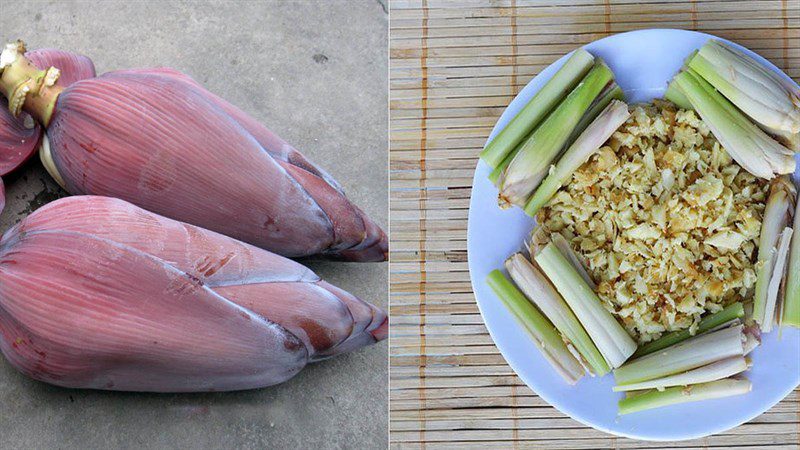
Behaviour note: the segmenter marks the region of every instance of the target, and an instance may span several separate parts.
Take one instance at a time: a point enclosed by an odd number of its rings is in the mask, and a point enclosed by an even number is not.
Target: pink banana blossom
[[[326,282],[304,266],[283,257],[220,234],[154,214],[119,199],[93,196],[76,196],[57,200],[37,210],[4,234],[0,243],[0,349],[13,366],[34,379],[64,387],[157,392],[224,391],[263,387],[286,381],[309,363],[384,340],[389,326],[385,312]]]
[[[52,69],[42,70],[26,57],[22,43],[8,45],[0,58],[0,89],[10,97],[10,110],[15,114],[24,109],[47,129],[40,156],[49,172],[69,193],[99,195],[120,198],[157,213],[218,232],[286,256],[297,257],[317,255],[351,261],[385,261],[389,243],[383,231],[346,197],[340,186],[329,175],[272,132],[234,106],[206,90],[189,77],[171,69],[144,69],[116,71],[63,86],[54,81],[59,77]]]

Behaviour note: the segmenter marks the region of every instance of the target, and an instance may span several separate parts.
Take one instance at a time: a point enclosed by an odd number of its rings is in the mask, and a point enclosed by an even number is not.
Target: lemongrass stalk
[[[771,331],[775,320],[775,315],[781,286],[785,278],[786,271],[785,270],[788,257],[789,244],[793,233],[793,229],[787,227],[781,232],[778,245],[777,250],[773,256],[774,264],[771,276],[769,280],[767,291],[767,296],[764,308],[764,317],[761,326],[761,331],[766,333]]]
[[[675,83],[673,79],[668,85],[664,97],[667,101],[668,100],[677,106],[682,109],[689,110],[693,110],[693,108],[687,97],[677,88]]]
[[[793,152],[780,144],[754,124],[729,101],[692,70],[679,73],[673,80],[676,87],[687,97],[693,108],[709,127],[714,135],[736,162],[755,176],[767,179],[773,178],[775,174],[785,174],[794,172],[795,164]]]
[[[745,314],[743,304],[738,301],[726,307],[722,310],[712,314],[702,319],[699,323],[697,329],[697,334],[705,333],[719,326],[738,318],[743,318]],[[671,332],[662,336],[658,339],[645,344],[637,349],[633,356],[634,359],[653,353],[684,341],[692,337],[691,331],[688,329]]]
[[[685,387],[679,386],[668,388],[662,391],[653,390],[621,400],[618,405],[618,415],[623,415],[655,408],[677,404],[740,395],[750,392],[752,387],[750,382],[745,379],[729,378]]]
[[[571,146],[578,137],[596,118],[609,104],[613,100],[624,101],[624,93],[617,83],[612,80],[603,90],[580,120],[567,141],[567,146]]]
[[[564,236],[559,233],[552,233],[550,236],[551,241],[567,259],[587,284],[594,291],[597,287],[596,283],[592,280],[581,259],[572,248]]]
[[[583,115],[603,89],[612,80],[613,75],[608,67],[600,59],[584,78],[526,140],[503,174],[500,192],[501,199],[507,203],[523,206],[529,197],[546,175],[550,165],[561,151],[569,137]]]
[[[574,384],[584,375],[584,368],[567,347],[556,329],[528,300],[521,291],[498,270],[494,270],[487,277],[487,283],[519,324],[525,329],[544,356],[564,379],[570,384]]]
[[[542,312],[554,325],[568,343],[573,345],[588,365],[593,373],[600,376],[605,375],[610,369],[595,345],[561,296],[542,273],[521,253],[516,253],[506,260],[505,266],[513,280],[520,289]]]
[[[744,356],[737,356],[721,360],[681,373],[643,382],[613,386],[614,392],[654,389],[662,390],[665,388],[675,386],[682,386],[719,380],[725,378],[738,374],[748,369],[748,364]]]
[[[743,334],[743,325],[720,330],[689,339],[681,343],[637,359],[630,362],[614,370],[614,376],[617,384],[624,385],[642,382],[664,377],[700,367],[726,358],[743,355],[745,338]]]
[[[767,312],[767,307],[771,294],[769,288],[777,260],[776,259],[780,236],[782,231],[790,222],[793,209],[792,200],[795,194],[795,189],[789,176],[783,176],[772,181],[767,202],[763,216],[761,233],[759,239],[758,251],[756,267],[756,280],[753,304],[753,319],[764,329]],[[766,327],[771,328],[770,324]]]
[[[783,307],[782,325],[786,325],[800,328],[800,198],[796,198],[796,209],[794,215],[793,229],[794,233],[792,240],[788,265]]]
[[[535,260],[568,304],[599,350],[611,367],[616,368],[623,364],[636,350],[636,344],[624,329],[601,303],[599,298],[553,243],[549,243],[535,256]]]
[[[629,117],[628,105],[615,99],[586,128],[552,168],[547,176],[535,191],[525,206],[525,212],[533,216],[548,202],[561,186],[567,182],[575,171],[593,155]]]
[[[503,160],[546,116],[579,82],[591,68],[595,58],[583,48],[576,49],[565,63],[542,87],[521,110],[486,146],[480,156],[488,165],[494,168],[498,166]]]
[[[788,83],[777,74],[734,47],[714,39],[708,41],[688,63],[688,67],[699,74],[749,117],[756,122],[772,130],[793,133],[800,133],[800,90]]]

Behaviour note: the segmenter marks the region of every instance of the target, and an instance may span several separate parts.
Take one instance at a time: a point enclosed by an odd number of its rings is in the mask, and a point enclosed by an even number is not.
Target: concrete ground
[[[126,68],[168,66],[181,70],[256,117],[325,168],[342,184],[350,197],[383,226],[387,226],[387,14],[382,1],[213,2],[123,1],[42,2],[30,1],[5,3],[0,18],[0,36],[5,41],[22,38],[30,48],[54,47],[90,55],[100,72]],[[167,395],[72,390],[54,387],[25,378],[0,357],[0,448],[336,448],[381,449],[387,447],[387,347],[385,343],[308,367],[288,383],[265,389],[234,393]],[[44,204],[66,194],[51,181],[37,159],[6,178],[8,203],[0,218],[2,231]],[[387,308],[387,264],[308,263],[320,276],[382,307]]]

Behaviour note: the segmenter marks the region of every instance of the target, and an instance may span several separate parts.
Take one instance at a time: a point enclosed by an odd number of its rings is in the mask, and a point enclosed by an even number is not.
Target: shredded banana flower
[[[551,231],[561,233],[585,260],[590,274],[598,286],[597,292],[605,307],[620,319],[629,333],[640,343],[649,342],[670,331],[695,329],[704,312],[716,312],[733,302],[751,299],[756,278],[754,264],[767,192],[767,182],[750,174],[733,161],[705,124],[693,111],[678,109],[671,103],[657,101],[654,105],[635,105],[630,117],[601,149],[584,164],[537,215],[538,222]]]

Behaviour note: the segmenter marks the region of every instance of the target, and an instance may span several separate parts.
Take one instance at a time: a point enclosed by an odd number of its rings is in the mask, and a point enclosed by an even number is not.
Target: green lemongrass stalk
[[[729,378],[685,387],[679,386],[668,388],[662,391],[652,390],[635,396],[627,397],[618,403],[618,414],[623,415],[650,409],[682,403],[712,399],[744,394],[751,391],[751,383],[745,379]]]
[[[564,379],[570,384],[575,384],[584,374],[584,368],[567,347],[556,328],[531,304],[521,291],[498,270],[494,270],[487,277],[487,283],[492,289],[500,300],[512,314],[517,322],[525,329],[544,356]]]
[[[795,189],[790,178],[785,175],[772,181],[767,202],[763,216],[761,233],[759,239],[756,273],[757,274],[753,305],[753,318],[764,330],[768,303],[770,303],[771,294],[769,288],[777,260],[776,256],[781,233],[791,221],[791,215],[794,208],[792,204],[795,193]],[[765,326],[771,329],[771,323]]]
[[[533,217],[571,177],[574,172],[594,154],[629,117],[628,105],[615,99],[591,122],[566,151],[532,195],[525,207],[525,212]]]
[[[800,328],[800,198],[796,198],[796,208],[794,216],[793,228],[794,232],[791,245],[787,273],[787,278],[785,288],[782,318],[782,325],[786,325]]]
[[[667,101],[668,100],[677,106],[682,109],[689,110],[693,110],[693,108],[687,97],[677,88],[674,80],[668,84],[664,97]]]
[[[589,285],[592,290],[596,290],[597,286],[595,282],[591,278],[583,262],[564,237],[559,233],[553,233],[550,237],[553,243],[576,270],[584,281]]]
[[[681,343],[632,361],[614,370],[614,376],[618,385],[625,385],[647,381],[683,372],[730,357],[743,355],[745,338],[742,324],[691,338]]]
[[[636,350],[636,344],[623,328],[603,305],[595,293],[553,243],[548,243],[535,257],[535,261],[554,285],[573,311],[603,356],[612,368],[616,368],[623,364]]]
[[[601,376],[607,374],[610,369],[594,344],[571,310],[546,277],[521,253],[517,253],[506,259],[505,266],[513,280],[520,289],[542,312],[555,326],[569,345],[573,345],[594,374]]]
[[[789,244],[793,233],[793,229],[787,227],[781,232],[776,252],[773,257],[774,259],[774,264],[767,290],[767,294],[766,303],[764,309],[764,317],[761,326],[762,332],[770,332],[775,321],[776,308],[778,307],[779,301],[780,289],[786,274],[786,264],[788,257]]]
[[[767,179],[773,178],[775,174],[791,174],[795,168],[794,153],[779,143],[754,124],[729,101],[692,70],[679,73],[674,79],[675,87],[681,91],[733,159],[753,175]]]
[[[744,356],[737,356],[721,360],[684,372],[643,382],[613,386],[614,392],[656,389],[662,390],[665,388],[675,386],[682,386],[719,380],[725,378],[738,374],[748,369],[748,362]]]
[[[506,203],[523,206],[547,173],[552,161],[558,156],[578,122],[607,84],[614,78],[609,68],[598,59],[597,63],[583,79],[526,140],[501,177],[500,198]]]
[[[699,322],[696,333],[701,334],[712,330],[737,318],[742,319],[745,314],[743,304],[738,301],[726,307],[722,310],[712,314],[704,318]],[[671,332],[662,336],[658,339],[645,344],[637,349],[633,356],[633,359],[641,357],[674,345],[693,337],[689,329],[684,330]]]
[[[622,90],[616,82],[612,80],[603,90],[580,120],[567,141],[567,146],[571,146],[577,138],[595,119],[608,105],[613,100],[624,101],[624,94]]]
[[[578,48],[565,63],[544,85],[522,109],[485,147],[480,156],[487,164],[494,168],[498,166],[506,157],[547,115],[579,82],[583,78],[593,65],[594,57],[584,49]]]
[[[793,134],[800,133],[800,90],[788,83],[773,71],[767,68],[731,45],[713,39],[708,41],[688,63],[688,67],[695,71],[712,85],[751,119],[769,129]]]

